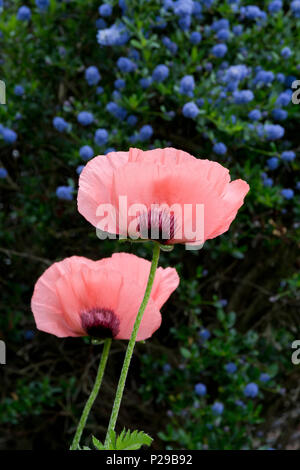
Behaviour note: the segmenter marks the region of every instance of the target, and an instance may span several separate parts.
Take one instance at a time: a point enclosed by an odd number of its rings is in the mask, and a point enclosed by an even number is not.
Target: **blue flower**
[[[43,11],[47,10],[50,4],[50,1],[48,0],[35,0],[35,3],[38,9],[42,11]]]
[[[185,117],[193,119],[196,118],[199,112],[199,108],[197,106],[194,102],[189,102],[185,104],[182,109],[182,112]]]
[[[232,362],[228,363],[227,363],[224,368],[225,368],[226,372],[232,374],[236,372],[237,368],[236,364]]]
[[[110,147],[108,148],[104,151],[105,156],[106,155],[109,153],[117,151],[114,149],[116,148]]]
[[[98,128],[95,133],[94,138],[95,143],[99,146],[101,146],[107,143],[108,139],[108,134],[107,130],[103,128]]]
[[[128,53],[128,57],[136,61],[140,60],[140,54],[136,49],[132,48],[131,48]]]
[[[194,388],[196,395],[201,396],[205,396],[207,392],[207,388],[205,384],[201,383],[197,383],[199,384],[196,384]]]
[[[219,402],[215,402],[212,406],[212,411],[215,416],[221,415],[222,414],[224,410],[224,406],[223,403]]]
[[[60,199],[65,200],[69,200],[69,201],[73,199],[73,188],[70,186],[58,186],[56,190],[56,196]]]
[[[127,119],[127,121],[128,125],[132,126],[132,127],[136,125],[138,121],[138,120],[137,116],[133,115],[129,115]]]
[[[119,7],[121,8],[122,12],[123,16],[124,15],[127,9],[126,2],[126,0],[119,0]]]
[[[296,18],[300,18],[300,1],[298,0],[294,0],[291,4],[290,6],[293,13]]]
[[[213,55],[218,58],[221,58],[225,56],[227,52],[227,48],[226,44],[218,44],[214,46],[213,47],[211,51],[212,55]]]
[[[93,123],[94,119],[93,115],[91,112],[83,111],[79,113],[77,117],[78,122],[84,126],[87,126]]]
[[[214,152],[219,155],[223,155],[226,154],[227,150],[227,148],[225,144],[221,142],[219,142],[214,144],[213,149]]]
[[[293,75],[288,75],[290,76],[287,76],[285,80],[285,84],[287,87],[291,87],[294,81],[297,80],[297,77]],[[287,90],[287,92],[289,92],[292,97],[292,90]],[[298,69],[300,68],[300,65],[297,65]]]
[[[240,8],[240,12],[244,18],[251,19],[253,20],[262,18],[264,19],[266,14],[257,6],[255,5],[248,5],[250,6],[242,7]]]
[[[195,85],[194,77],[191,75],[187,75],[183,77],[180,82],[180,86],[179,93],[187,95],[191,97],[193,96]]]
[[[229,39],[230,35],[230,34],[229,30],[225,29],[222,29],[218,31],[216,37],[217,35],[217,39],[226,41],[227,40]]]
[[[98,86],[96,89],[96,93],[99,95],[103,93],[104,92],[104,88],[102,86]]]
[[[204,341],[208,340],[211,336],[211,335],[210,331],[206,329],[201,329],[203,330],[200,330],[198,334],[199,334],[200,339]]]
[[[181,30],[182,29],[184,31],[188,31],[191,25],[191,16],[183,16],[178,20],[178,24]]]
[[[112,6],[109,4],[105,4],[105,3],[101,5],[98,10],[100,15],[104,17],[108,17],[111,16],[112,12]]]
[[[244,389],[244,394],[246,397],[255,398],[257,395],[259,391],[259,388],[257,384],[252,382],[250,383],[248,383]]]
[[[284,83],[285,79],[285,75],[281,73],[278,73],[276,76],[277,81],[281,83]]]
[[[260,120],[262,116],[260,110],[256,109],[253,109],[253,110],[249,112],[248,116],[250,120],[255,121]]]
[[[169,70],[167,66],[163,64],[160,64],[153,70],[152,75],[152,80],[156,82],[162,82],[167,78],[169,74]]]
[[[63,118],[59,117],[54,117],[53,120],[53,125],[57,131],[58,130],[59,132],[63,132],[69,129],[69,125]]]
[[[248,68],[243,64],[239,64],[241,65],[230,66],[226,72],[225,74],[224,81],[227,82],[232,82],[230,81],[238,82],[244,79],[245,79],[248,74]]]
[[[150,77],[144,77],[139,80],[139,82],[142,88],[144,89],[148,88],[151,84],[152,82],[152,78]]]
[[[173,10],[175,14],[176,15],[181,17],[182,16],[190,16],[193,12],[193,0],[178,0],[173,3]]]
[[[210,8],[214,2],[216,0],[202,0],[202,2],[206,8]]]
[[[124,79],[116,79],[114,83],[115,88],[119,90],[124,88],[126,85],[126,83]]]
[[[102,30],[107,28],[107,24],[105,20],[102,18],[98,18],[95,23],[98,30]]]
[[[174,1],[172,0],[163,0],[163,6],[164,10],[173,9],[173,7]]]
[[[167,363],[163,365],[163,370],[165,373],[169,373],[170,372],[172,368],[170,364]]]
[[[76,172],[79,176],[80,175],[84,167],[84,165],[79,165],[78,167],[77,165]]]
[[[160,16],[156,16],[155,21],[156,19],[155,27],[158,29],[162,30],[166,28],[167,24],[167,22]]]
[[[213,64],[210,62],[208,62],[204,64],[204,68],[208,71],[211,71],[213,68]]]
[[[113,99],[117,101],[121,99],[122,96],[120,92],[121,91],[115,90],[112,93],[112,95]]]
[[[233,25],[232,31],[233,29],[233,33],[237,36],[240,36],[242,34],[243,30],[243,26],[239,24],[234,26]]]
[[[263,182],[264,186],[268,187],[272,187],[273,185],[273,180],[274,179],[270,178],[266,177],[268,178],[264,178]]]
[[[144,141],[145,141],[151,138],[152,134],[153,134],[153,130],[152,126],[148,125],[145,125],[140,129],[139,134],[139,140]]]
[[[271,71],[259,70],[256,75],[256,76],[254,80],[254,84],[259,85],[257,84],[264,85],[268,85],[272,83],[275,77],[273,72]]]
[[[264,127],[264,131],[268,140],[276,140],[282,138],[285,132],[284,128],[282,126],[278,125],[269,124],[265,124]]]
[[[201,19],[203,18],[201,14],[202,12],[202,5],[197,1],[193,1],[193,8],[192,12],[193,16],[197,19]]]
[[[85,162],[94,156],[94,152],[93,148],[88,145],[85,145],[81,147],[79,151],[80,156]]]
[[[21,85],[16,85],[14,88],[14,94],[17,96],[21,96],[24,94],[24,90],[25,91],[23,86]]]
[[[226,299],[221,299],[217,301],[217,306],[223,308],[227,306],[228,304],[228,300]]]
[[[3,179],[7,177],[8,175],[8,173],[6,169],[2,167],[0,167],[0,178]]]
[[[282,1],[280,0],[274,0],[268,5],[268,9],[270,13],[276,13],[281,10],[282,6]]]
[[[114,102],[109,102],[106,106],[106,110],[112,115],[118,119],[122,120],[126,118],[127,113],[126,109],[123,108]]]
[[[117,65],[120,71],[126,73],[128,73],[134,71],[136,68],[136,64],[132,61],[129,59],[125,57],[120,57],[117,62]]]
[[[13,143],[17,140],[17,133],[11,129],[7,128],[4,128],[2,131],[2,135],[5,142],[12,144]]]
[[[270,378],[269,374],[265,373],[261,373],[260,378],[259,380],[264,383],[268,382],[270,379]]]
[[[278,98],[277,96],[276,104],[277,106],[282,107],[288,106],[291,101],[292,94],[292,90],[287,90],[279,94]]]
[[[97,85],[99,82],[101,78],[101,76],[97,67],[95,66],[89,66],[85,71],[85,78],[87,82],[90,86]]]
[[[202,36],[200,32],[195,31],[190,34],[190,42],[195,45],[199,44],[201,42],[202,38]]]
[[[212,25],[211,28],[216,32],[221,30],[226,29],[228,30],[230,26],[228,20],[224,18],[223,18],[219,20],[215,20]]]
[[[292,53],[291,49],[288,47],[284,47],[281,51],[281,56],[286,59],[290,58],[292,54]]]
[[[236,406],[240,406],[238,407],[244,408],[246,407],[245,403],[241,400],[236,400],[235,402]]]
[[[233,92],[234,103],[239,104],[244,104],[248,103],[254,99],[254,95],[252,91],[250,90],[237,90]]]
[[[17,14],[17,19],[20,21],[29,21],[31,17],[31,11],[29,7],[25,6],[21,6],[18,11]]]
[[[129,41],[130,36],[124,25],[121,23],[117,24],[113,24],[111,27],[98,31],[97,36],[97,40],[100,45],[109,46],[119,46],[124,45]]]
[[[285,161],[290,162],[294,160],[296,156],[295,152],[293,151],[283,151],[281,155],[281,158]]]
[[[278,168],[279,164],[279,161],[277,157],[273,157],[267,160],[267,164],[270,170],[274,170]]]
[[[176,43],[172,41],[169,37],[165,36],[162,38],[162,42],[167,49],[173,54],[175,55],[177,53],[178,47]]]
[[[286,189],[282,189],[281,193],[284,198],[288,200],[292,199],[294,197],[294,193],[293,189],[288,188]]]
[[[272,115],[274,119],[274,120],[278,121],[282,121],[286,119],[288,116],[288,112],[285,110],[277,108],[276,107],[273,111],[272,109]]]
[[[24,336],[25,340],[31,340],[33,339],[35,334],[34,331],[30,330],[27,330],[24,332]]]

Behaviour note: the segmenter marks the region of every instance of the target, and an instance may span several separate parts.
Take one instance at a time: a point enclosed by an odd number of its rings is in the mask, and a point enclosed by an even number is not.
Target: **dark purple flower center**
[[[143,238],[157,241],[162,244],[166,244],[174,238],[175,228],[175,218],[174,213],[170,213],[165,210],[155,209],[153,210],[149,209],[147,213],[141,215],[137,229],[141,236]]]
[[[82,312],[81,315],[82,326],[89,336],[96,338],[103,339],[108,338],[112,338],[116,337],[119,332],[120,326],[120,322],[118,318],[113,311],[109,309],[99,308],[94,308],[90,310]]]

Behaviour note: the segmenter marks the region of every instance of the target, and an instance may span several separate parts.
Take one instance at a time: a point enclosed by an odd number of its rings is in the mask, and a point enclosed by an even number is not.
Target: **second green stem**
[[[76,431],[73,441],[71,445],[70,450],[77,450],[79,446],[81,436],[85,426],[91,408],[98,394],[101,385],[104,372],[109,353],[110,348],[112,340],[110,339],[105,339],[104,345],[95,382],[91,393],[84,408],[83,412]]]
[[[160,249],[160,245],[154,242],[153,256],[148,280],[145,293],[134,324],[133,329],[128,345],[122,369],[114,402],[106,437],[105,442],[105,447],[107,447],[109,443],[111,432],[114,431],[119,412],[121,402],[123,394],[128,371],[132,357],[137,335],[143,315],[150,297],[151,292],[159,259]]]

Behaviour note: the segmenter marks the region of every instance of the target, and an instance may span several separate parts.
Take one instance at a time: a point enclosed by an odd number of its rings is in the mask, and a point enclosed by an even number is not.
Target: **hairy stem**
[[[148,280],[144,296],[135,321],[130,339],[128,345],[122,369],[114,402],[106,437],[105,442],[105,447],[107,447],[109,443],[111,432],[114,431],[118,416],[128,371],[132,357],[137,335],[143,315],[150,297],[151,292],[159,259],[160,249],[160,245],[154,242],[153,256]]]
[[[92,406],[98,394],[102,381],[107,361],[112,340],[110,338],[105,340],[102,354],[98,369],[97,374],[93,388],[84,408],[71,446],[69,450],[77,450],[78,448],[82,433],[86,424],[87,419]]]

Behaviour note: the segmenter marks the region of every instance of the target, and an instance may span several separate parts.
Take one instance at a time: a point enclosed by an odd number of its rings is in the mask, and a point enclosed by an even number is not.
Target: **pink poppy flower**
[[[172,148],[158,149],[147,151],[132,148],[127,152],[114,152],[96,157],[89,161],[80,175],[78,197],[78,210],[89,222],[102,231],[124,237],[154,239],[164,244],[186,243],[198,245],[227,231],[242,204],[250,186],[240,179],[231,182],[229,171],[217,162],[198,159],[185,152]]]
[[[41,276],[36,283],[31,303],[32,309],[38,329],[55,335],[59,337],[75,336],[90,336],[98,338],[111,337],[117,339],[129,339],[131,334],[136,316],[144,295],[150,269],[150,262],[130,254],[122,253],[116,253],[110,258],[94,261],[81,257],[74,256],[53,264]],[[179,278],[175,268],[162,269],[161,267],[157,269],[151,295],[142,319],[137,337],[137,341],[147,339],[158,329],[161,323],[160,309],[179,283]]]

